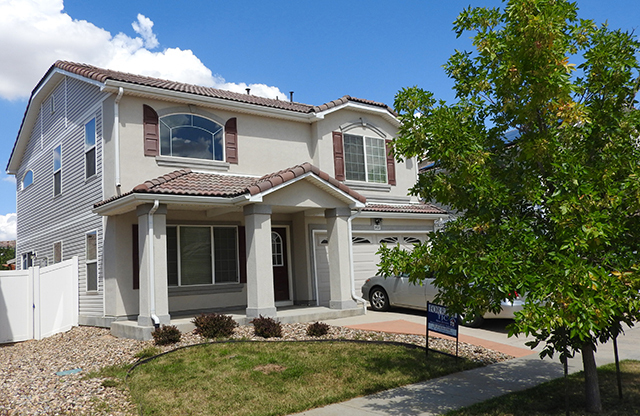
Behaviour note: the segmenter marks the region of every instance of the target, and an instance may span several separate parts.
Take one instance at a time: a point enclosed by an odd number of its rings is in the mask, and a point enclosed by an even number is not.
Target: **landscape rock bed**
[[[108,329],[89,327],[76,327],[71,330],[39,341],[28,341],[12,344],[0,345],[0,415],[62,415],[66,414],[83,415],[93,414],[136,415],[136,408],[129,400],[127,392],[120,388],[103,386],[103,378],[84,378],[90,372],[108,366],[135,363],[135,354],[145,348],[153,346],[153,341],[138,341],[113,337]],[[346,339],[376,341],[392,341],[425,346],[425,336],[396,334],[351,329],[331,326],[328,335],[316,338],[305,335],[308,323],[282,324],[283,337],[266,339],[270,342],[288,340]],[[513,358],[504,354],[474,345],[459,343],[459,356],[481,363],[489,364]],[[178,344],[160,347],[163,352],[179,347],[209,341],[193,333],[184,334]],[[455,341],[429,337],[429,348],[455,354]],[[241,326],[236,328],[231,339],[266,341],[254,335],[252,326]],[[55,373],[79,368],[83,371],[62,376]]]

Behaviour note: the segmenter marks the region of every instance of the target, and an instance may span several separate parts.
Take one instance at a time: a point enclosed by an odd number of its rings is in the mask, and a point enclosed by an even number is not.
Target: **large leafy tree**
[[[499,310],[501,300],[525,293],[528,302],[511,327],[511,333],[533,335],[544,347],[542,355],[566,357],[581,351],[586,377],[587,410],[594,412],[601,410],[594,353],[597,343],[607,341],[640,318],[640,112],[634,107],[639,84],[638,43],[634,35],[577,18],[577,5],[567,0],[508,0],[502,9],[470,8],[463,11],[453,25],[458,36],[472,31],[475,52],[456,51],[443,68],[454,81],[457,102],[450,104],[435,99],[431,93],[416,87],[404,89],[396,95],[395,107],[403,124],[393,146],[397,158],[417,156],[434,162],[434,166],[421,174],[412,192],[429,201],[444,203],[461,215],[433,235],[430,242],[408,253],[396,248],[383,249],[381,270],[385,275],[405,271],[418,281],[431,272],[440,291],[439,300],[466,315]]]

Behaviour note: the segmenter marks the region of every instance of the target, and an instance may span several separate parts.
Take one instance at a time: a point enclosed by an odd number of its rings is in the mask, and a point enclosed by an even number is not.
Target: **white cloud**
[[[16,238],[16,218],[17,218],[15,213],[12,213],[4,215],[0,215],[0,241],[15,240]]]
[[[252,94],[272,98],[287,99],[279,89],[261,84],[228,83],[221,76],[213,74],[191,50],[184,50],[176,47],[153,51],[160,44],[153,30],[154,23],[142,14],[137,14],[137,20],[131,24],[138,37],[131,37],[123,33],[113,35],[108,31],[84,20],[76,20],[64,12],[63,0],[0,0],[0,57],[4,58],[4,65],[0,65],[0,98],[15,99],[28,97],[38,81],[56,60],[66,60],[94,65],[107,68],[205,86],[220,88],[244,93],[248,86]]]

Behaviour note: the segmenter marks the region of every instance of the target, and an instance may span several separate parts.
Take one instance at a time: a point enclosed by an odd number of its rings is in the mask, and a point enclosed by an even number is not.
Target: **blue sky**
[[[0,70],[0,163],[5,168],[32,89],[56,58],[187,82],[241,91],[249,84],[254,94],[285,98],[294,90],[294,101],[317,105],[348,95],[393,104],[394,95],[401,88],[416,85],[434,92],[437,98],[452,100],[451,83],[443,73],[442,66],[455,49],[471,50],[468,33],[457,40],[450,28],[457,15],[466,6],[502,6],[501,0],[397,1],[359,0],[292,1],[194,0],[190,1],[112,0],[105,2],[69,0],[0,0],[0,56],[4,57]],[[637,0],[579,0],[580,16],[601,23],[607,20],[611,28],[637,30],[640,25],[640,8]],[[0,179],[0,240],[15,238],[15,180],[2,172]]]

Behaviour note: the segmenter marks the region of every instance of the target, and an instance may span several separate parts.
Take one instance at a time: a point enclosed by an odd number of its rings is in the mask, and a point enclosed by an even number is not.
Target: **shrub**
[[[163,325],[160,327],[155,329],[152,333],[153,338],[156,345],[168,345],[173,344],[179,342],[181,338],[181,334],[179,330],[176,326],[172,325]]]
[[[328,324],[320,322],[316,322],[309,325],[308,326],[306,331],[308,336],[317,337],[323,336],[327,334],[330,328]]]
[[[214,313],[209,314],[202,314],[196,317],[192,321],[196,327],[195,332],[205,338],[216,338],[229,337],[233,334],[234,328],[238,326],[237,322],[233,321],[232,316]]]
[[[255,335],[260,337],[267,338],[275,337],[277,338],[282,337],[282,328],[280,322],[276,321],[269,317],[264,317],[260,315],[259,317],[252,320],[251,322],[254,326],[254,331]]]

